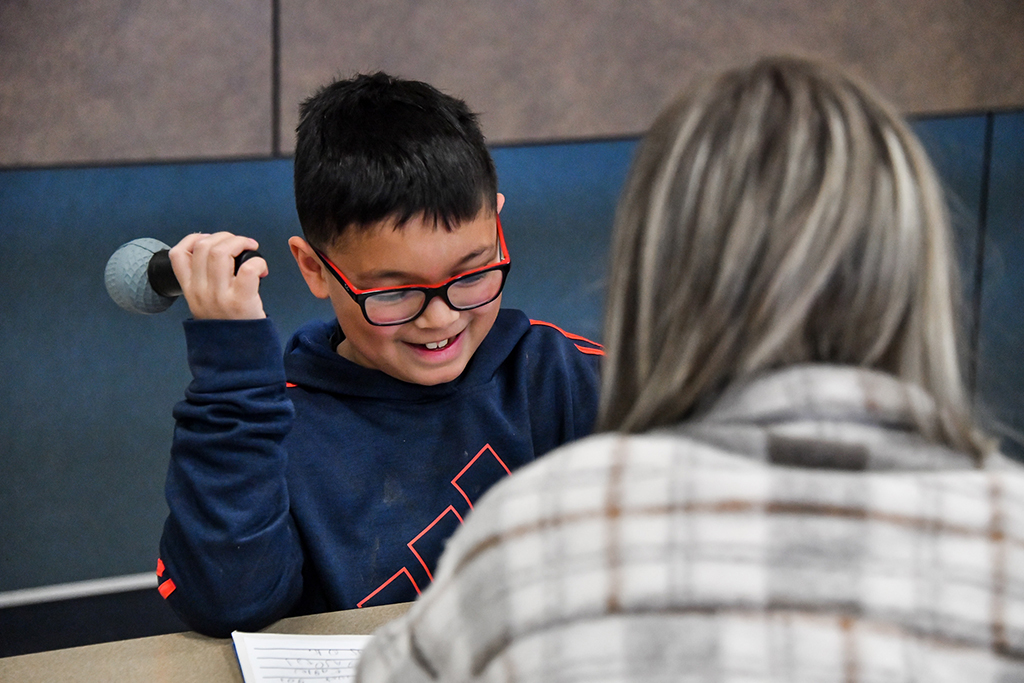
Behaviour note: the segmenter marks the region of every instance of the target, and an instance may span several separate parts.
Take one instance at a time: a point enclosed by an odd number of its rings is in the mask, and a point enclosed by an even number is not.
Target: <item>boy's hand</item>
[[[254,239],[225,232],[211,234],[198,233],[187,236],[170,250],[169,255],[173,269],[194,319],[223,319],[234,320],[266,318],[259,293],[260,279],[268,274],[267,262],[259,256],[246,260],[235,275],[235,257],[244,251],[258,249],[258,243]]]

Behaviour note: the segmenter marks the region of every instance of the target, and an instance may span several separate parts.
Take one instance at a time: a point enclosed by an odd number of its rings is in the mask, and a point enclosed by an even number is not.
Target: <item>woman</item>
[[[975,425],[961,377],[956,309],[958,290],[944,201],[932,167],[907,125],[870,90],[826,66],[789,58],[771,59],[700,82],[662,113],[640,146],[617,215],[604,335],[601,434],[558,450],[502,482],[485,497],[447,547],[434,582],[404,618],[384,628],[365,653],[360,680],[810,680],[1024,680],[1024,476]]]

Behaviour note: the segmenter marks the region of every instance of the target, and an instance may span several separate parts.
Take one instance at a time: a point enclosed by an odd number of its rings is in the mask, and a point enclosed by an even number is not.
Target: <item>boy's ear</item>
[[[505,201],[505,197],[501,192],[497,193],[496,206],[496,211],[500,214]]]
[[[308,287],[313,295],[318,298],[324,299],[329,297],[329,284],[328,280],[329,274],[325,272],[324,266],[310,245],[302,237],[292,236],[288,242],[291,252]]]

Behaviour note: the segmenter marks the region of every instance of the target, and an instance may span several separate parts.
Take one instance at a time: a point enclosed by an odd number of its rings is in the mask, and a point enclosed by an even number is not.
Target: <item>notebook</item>
[[[236,653],[245,683],[289,683],[301,681],[327,681],[340,682],[353,681],[361,652],[372,636],[366,635],[313,635],[250,633],[235,631],[232,636]]]

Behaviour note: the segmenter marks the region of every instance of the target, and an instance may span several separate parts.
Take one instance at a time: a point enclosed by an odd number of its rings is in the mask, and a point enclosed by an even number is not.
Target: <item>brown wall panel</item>
[[[481,114],[485,132],[493,143],[633,134],[644,130],[664,102],[698,72],[741,62],[764,53],[793,52],[831,58],[867,78],[909,114],[1024,106],[1024,4],[1018,0],[903,0],[782,0],[775,2],[752,0],[450,0],[445,2],[285,0],[281,3],[281,144],[284,152],[292,151],[298,102],[332,76],[379,69],[426,80],[463,97]]]
[[[0,166],[270,154],[271,148],[271,3],[246,0],[87,0],[66,3],[44,0],[0,1]]]
[[[483,116],[484,129],[493,143],[629,135],[642,131],[665,101],[697,73],[746,60],[758,54],[785,51],[818,55],[840,62],[869,79],[909,114],[1024,107],[1024,1],[908,0],[897,2],[878,0],[648,0],[361,0],[280,0],[280,149],[272,150],[272,1],[268,0],[85,0],[73,3],[13,0],[0,2],[0,166],[248,156],[291,152],[299,101],[332,76],[381,69],[429,81],[466,98]]]

